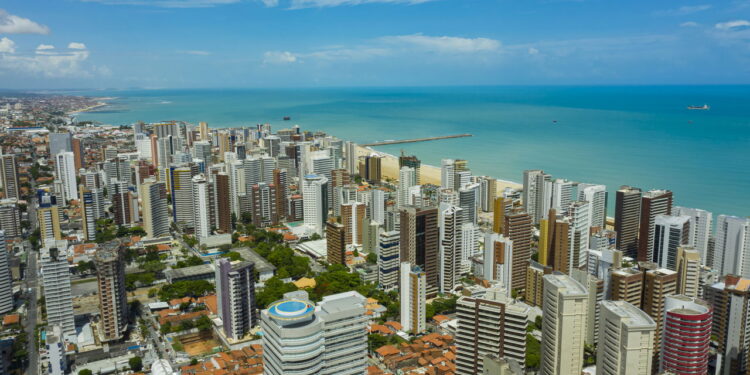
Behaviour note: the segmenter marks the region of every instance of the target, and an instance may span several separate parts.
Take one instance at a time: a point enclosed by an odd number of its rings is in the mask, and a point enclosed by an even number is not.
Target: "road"
[[[140,309],[139,314],[146,322],[149,334],[149,339],[153,347],[157,349],[159,358],[162,359],[169,359],[170,365],[174,366],[175,362],[174,354],[174,350],[165,346],[165,342],[160,341],[160,333],[154,327],[158,326],[156,321],[146,305],[142,305]]]
[[[37,262],[37,253],[33,250],[28,250],[26,277],[26,286],[28,293],[26,321],[25,327],[28,341],[28,366],[26,370],[26,374],[37,374],[39,367],[39,353],[35,345],[36,338],[34,333],[37,323],[38,314],[37,303],[37,286],[38,282],[37,277],[38,273]]]

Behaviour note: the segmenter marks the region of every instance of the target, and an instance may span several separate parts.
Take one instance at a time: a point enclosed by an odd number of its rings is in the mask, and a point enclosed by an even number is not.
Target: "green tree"
[[[256,293],[256,301],[258,308],[263,309],[267,307],[270,304],[282,298],[283,294],[289,292],[297,290],[297,287],[291,283],[284,283],[279,277],[275,276],[264,282],[265,286],[260,291]]]
[[[527,333],[526,340],[526,357],[525,361],[528,368],[536,369],[539,367],[540,361],[541,348],[540,343],[533,335]]]
[[[92,370],[88,369],[83,369],[78,372],[78,375],[93,375],[93,374]]]
[[[372,252],[368,254],[366,258],[367,262],[371,264],[376,264],[377,262],[377,254],[373,252]]]
[[[182,280],[184,281],[179,281],[163,286],[158,294],[161,301],[168,301],[174,299],[188,297],[194,297],[192,298],[203,296],[214,291],[214,287],[208,280]]]
[[[183,268],[195,266],[204,264],[203,260],[199,257],[195,255],[193,255],[187,258],[188,259],[178,261],[176,264],[173,268]]]
[[[143,368],[143,366],[141,357],[136,356],[131,358],[130,358],[128,362],[131,370],[135,372],[140,372]]]
[[[221,257],[229,258],[232,261],[240,261],[244,260],[240,253],[234,251],[231,251],[221,254]]]

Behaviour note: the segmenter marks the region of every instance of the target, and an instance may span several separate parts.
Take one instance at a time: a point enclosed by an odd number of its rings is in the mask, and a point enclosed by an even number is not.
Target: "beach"
[[[357,146],[357,153],[358,157],[364,156],[377,155],[382,157],[381,164],[382,179],[389,179],[394,181],[398,181],[399,175],[399,166],[398,157],[394,155],[380,151],[375,150],[370,147]],[[420,178],[421,184],[431,184],[441,186],[441,168],[437,166],[422,164],[420,168]],[[507,188],[518,190],[522,189],[524,185],[514,182],[500,179],[496,179],[497,183],[496,185],[498,197]]]

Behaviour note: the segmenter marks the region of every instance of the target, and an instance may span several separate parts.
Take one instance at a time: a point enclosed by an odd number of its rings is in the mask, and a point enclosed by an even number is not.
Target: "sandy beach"
[[[381,170],[383,178],[398,181],[399,174],[398,157],[394,155],[372,149],[368,147],[358,146],[357,151],[358,156],[377,155],[383,157],[381,164]],[[441,171],[440,167],[422,164],[420,170],[420,178],[422,184],[426,184],[441,185]],[[519,190],[523,188],[522,184],[506,180],[496,179],[497,183],[497,193],[500,194],[508,187]]]

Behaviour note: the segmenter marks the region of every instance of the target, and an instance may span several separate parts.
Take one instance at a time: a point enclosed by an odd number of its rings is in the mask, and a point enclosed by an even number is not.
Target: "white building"
[[[451,292],[458,283],[461,277],[461,256],[463,252],[463,244],[461,227],[465,218],[462,208],[447,204],[441,203],[440,207],[439,224],[439,243],[440,293],[446,293]]]
[[[750,218],[744,218],[733,216],[719,215],[717,219],[716,238],[715,243],[713,268],[720,271],[720,275],[732,274],[741,276],[746,278],[750,278]]]
[[[606,375],[632,375],[651,374],[653,358],[653,346],[656,324],[652,318],[640,309],[625,301],[602,301],[601,306],[601,320],[598,346],[597,351],[597,374]]]
[[[672,209],[672,214],[676,216],[690,216],[690,245],[695,247],[701,255],[701,261],[703,265],[707,265],[707,254],[709,247],[709,241],[712,231],[712,213],[701,209],[689,208],[677,206]]]
[[[399,183],[397,189],[397,203],[396,207],[400,209],[405,206],[410,204],[410,188],[417,185],[416,170],[412,168],[404,166],[400,169],[399,174]]]
[[[63,201],[67,202],[71,200],[78,200],[78,191],[77,186],[74,152],[65,151],[57,154],[55,157],[56,177],[61,181],[63,189],[62,191],[63,195]]]
[[[455,160],[451,159],[441,159],[441,188],[446,189],[454,189],[455,185],[454,179],[455,177]]]
[[[574,187],[572,182],[564,179],[555,179],[552,183],[552,198],[550,206],[551,208],[556,210],[557,213],[567,214],[570,205],[573,200],[573,189]]]
[[[588,290],[579,283],[567,275],[555,273],[544,276],[543,317],[541,347],[541,353],[540,374],[545,375],[572,374],[580,374],[583,364],[584,337],[586,332],[588,303]]]
[[[309,299],[305,291],[285,293],[283,299],[272,304],[261,313],[261,327],[264,333],[262,337],[264,350],[264,372],[269,375],[306,375],[310,374],[331,375],[363,375],[366,369],[367,341],[365,306],[366,298],[353,291],[324,297],[316,307]]]
[[[578,184],[578,201],[587,201],[591,203],[591,222],[590,226],[594,227],[598,227],[602,229],[606,229],[607,205],[607,193],[605,185],[587,184]]]
[[[7,249],[5,234],[3,230],[0,230],[0,315],[12,311],[14,306],[13,295],[12,281],[9,264],[9,253]]]
[[[533,224],[538,224],[541,219],[547,217],[551,202],[552,191],[551,186],[551,176],[545,173],[541,170],[525,170],[523,177],[523,184],[522,201],[524,209],[528,214],[532,216],[532,220]]]
[[[370,215],[370,219],[376,223],[381,226],[385,224],[385,192],[380,189],[370,189],[370,200],[369,205]]]
[[[458,194],[459,206],[463,209],[464,219],[464,223],[468,223],[477,224],[478,220],[478,214],[477,210],[480,202],[480,196],[479,192],[480,186],[479,184],[467,184],[458,189]]]
[[[328,211],[328,190],[329,186],[327,177],[313,174],[305,176],[302,183],[303,209],[304,224],[311,228],[322,237],[325,230],[325,223],[327,219]]]
[[[44,288],[45,305],[47,313],[47,321],[49,326],[56,325],[60,326],[64,336],[75,335],[75,329],[71,290],[70,274],[69,267],[66,255],[67,241],[49,241],[48,246],[42,249],[40,254],[41,262],[42,281]]]
[[[385,289],[391,289],[398,286],[398,279],[400,252],[400,232],[393,231],[381,232],[378,238],[378,281],[380,288]]]
[[[483,255],[483,277],[487,280],[499,282],[502,287],[505,288],[506,293],[510,293],[512,285],[512,279],[513,271],[512,267],[513,251],[513,241],[508,238],[496,233],[486,233],[484,241],[485,249]]]
[[[590,232],[590,210],[591,206],[590,202],[580,201],[570,203],[568,210],[568,214],[570,219],[569,239],[569,244],[568,248],[569,254],[569,265],[570,269],[568,273],[574,268],[585,267],[587,262],[586,254],[589,248]]]
[[[659,265],[659,267],[677,271],[677,251],[678,247],[689,244],[690,240],[690,216],[683,216],[656,215],[654,223],[654,237],[652,253],[654,257],[652,261]]]
[[[193,201],[194,207],[193,211],[195,216],[194,220],[195,224],[194,234],[199,238],[206,238],[211,234],[210,211],[209,202],[210,204],[210,198],[209,185],[203,173],[192,177],[192,183]]]
[[[402,262],[400,265],[400,287],[399,291],[400,301],[400,310],[401,324],[404,331],[414,334],[419,334],[425,331],[426,327],[426,273],[417,266],[413,266],[408,262]]]
[[[461,227],[462,236],[461,271],[460,269],[461,274],[466,274],[470,272],[471,268],[471,257],[480,253],[479,247],[480,229],[476,224],[464,222]]]
[[[249,261],[239,261],[231,262],[227,259],[221,258],[216,261],[215,274],[215,279],[218,310],[218,315],[221,319],[224,333],[228,338],[235,340],[242,339],[258,322],[255,298],[254,263]]]

